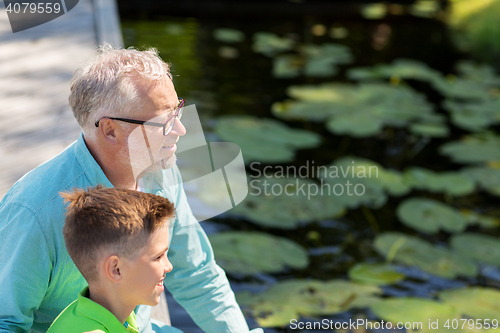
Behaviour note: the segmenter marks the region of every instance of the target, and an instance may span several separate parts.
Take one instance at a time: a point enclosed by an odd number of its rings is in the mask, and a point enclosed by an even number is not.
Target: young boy
[[[47,333],[78,333],[90,331],[117,333],[139,332],[133,310],[137,305],[142,304],[153,306],[157,304],[164,289],[163,283],[164,275],[172,270],[172,266],[167,257],[169,240],[168,229],[168,221],[174,216],[174,206],[166,199],[155,195],[129,190],[122,190],[98,187],[86,190],[75,190],[70,193],[60,193],[65,202],[69,202],[63,233],[68,253],[89,285],[79,293],[78,299],[69,305],[54,321]]]

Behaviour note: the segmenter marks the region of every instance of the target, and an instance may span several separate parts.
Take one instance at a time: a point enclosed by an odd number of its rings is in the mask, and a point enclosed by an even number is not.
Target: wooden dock
[[[37,27],[15,33],[12,32],[3,0],[0,4],[0,191],[0,199],[16,181],[27,172],[61,152],[69,144],[78,138],[80,129],[68,105],[69,87],[74,70],[82,63],[93,56],[98,43],[108,42],[114,45],[122,46],[121,35],[118,16],[114,0],[81,0],[74,8],[60,17]]]

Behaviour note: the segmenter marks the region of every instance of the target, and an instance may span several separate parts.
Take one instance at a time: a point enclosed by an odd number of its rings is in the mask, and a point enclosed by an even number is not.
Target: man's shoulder
[[[59,192],[72,189],[81,183],[80,179],[84,176],[84,171],[77,161],[74,150],[74,142],[58,155],[40,165],[27,173],[14,184],[4,197],[0,204],[0,208],[6,204],[20,204],[29,208],[35,212],[59,196]]]

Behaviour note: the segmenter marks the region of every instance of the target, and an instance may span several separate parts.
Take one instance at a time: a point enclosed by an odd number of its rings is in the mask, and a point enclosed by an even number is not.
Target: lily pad
[[[302,69],[303,63],[302,59],[298,56],[294,55],[282,55],[274,57],[273,68],[273,76],[277,78],[291,78],[296,77],[300,75]]]
[[[498,317],[500,306],[500,291],[492,288],[480,287],[469,287],[457,289],[440,291],[439,298],[456,309],[459,314],[479,319],[490,319],[489,323],[491,324],[491,319],[498,319]],[[496,332],[500,331],[499,329],[495,329]],[[486,328],[485,332],[490,331]]]
[[[484,189],[490,193],[494,195],[500,196],[500,169],[495,168],[479,167],[472,167],[468,168],[465,168],[460,171],[475,181],[478,185],[480,187]]]
[[[437,201],[426,198],[411,198],[406,200],[397,207],[397,217],[406,225],[420,231],[433,234],[438,232],[441,229],[453,233],[463,231],[467,226],[467,220],[455,209]]]
[[[371,19],[373,20],[380,19],[384,18],[387,14],[387,8],[386,4],[382,3],[371,3],[373,4],[368,4],[363,6],[361,9],[361,15],[366,19]]]
[[[462,210],[461,213],[467,220],[469,225],[477,225],[483,228],[495,228],[500,227],[500,219],[494,217],[481,215],[469,210]]]
[[[380,301],[376,296],[382,291],[377,287],[357,284],[341,280],[335,280],[326,282],[315,280],[294,280],[292,281],[278,282],[262,294],[254,295],[248,292],[238,293],[236,297],[239,304],[253,316],[260,326],[267,327],[284,326],[290,324],[290,318],[298,318],[302,316],[323,316],[342,312],[355,307],[365,307]]]
[[[418,123],[410,126],[410,131],[415,134],[426,137],[432,137],[443,138],[449,136],[449,131],[448,127],[444,124],[440,123]]]
[[[448,100],[444,102],[443,107],[450,112],[452,121],[456,126],[469,131],[477,131],[485,129],[490,126],[498,124],[500,121],[500,99],[489,99],[487,100],[467,103]]]
[[[442,76],[440,72],[429,67],[424,63],[419,61],[408,59],[395,59],[392,64],[380,64],[373,67],[359,67],[348,70],[347,75],[350,80],[362,80],[385,79],[393,78],[404,79],[412,79],[431,82],[436,78]]]
[[[398,196],[406,194],[410,191],[410,187],[405,183],[404,178],[399,172],[385,169],[380,165],[370,160],[357,157],[351,157],[347,156],[339,159],[332,164],[321,170],[318,176],[327,184],[331,185],[331,193],[335,194],[335,200],[340,203],[350,208],[354,208],[363,205],[374,208],[378,208],[382,206],[386,203],[388,194]]]
[[[345,213],[344,207],[341,202],[337,201],[335,197],[328,194],[326,189],[319,184],[309,179],[295,178],[284,178],[263,177],[255,179],[251,179],[249,183],[249,193],[245,200],[228,213],[233,214],[242,215],[254,222],[269,227],[288,229],[293,229],[301,223],[306,223],[340,216]]]
[[[378,235],[375,240],[375,249],[382,255],[410,266],[415,266],[429,273],[443,277],[453,279],[459,276],[464,276],[471,277],[476,276],[478,271],[476,266],[472,260],[462,256],[445,248],[433,246],[432,244],[418,238],[395,232],[389,232]]]
[[[418,0],[413,4],[411,5],[410,10],[410,14],[415,16],[427,18],[431,18],[435,16],[436,14],[440,9],[440,4],[438,1],[434,0]]]
[[[328,43],[320,45],[307,44],[301,47],[301,52],[304,56],[306,60],[304,68],[304,73],[306,76],[317,77],[326,77],[336,75],[338,71],[336,65],[341,64],[348,64],[353,61],[353,57],[349,47],[343,45]]]
[[[454,307],[449,304],[428,299],[424,299],[412,297],[402,297],[400,298],[393,298],[385,299],[377,303],[370,307],[374,314],[386,321],[393,323],[407,323],[412,326],[406,331],[413,332],[448,332],[449,330],[443,327],[447,320],[459,319],[460,317]],[[440,323],[437,329],[430,329],[429,322],[435,322],[436,320]]]
[[[241,148],[245,162],[255,161],[272,163],[283,162],[288,162],[294,160],[294,150],[304,148],[311,148],[320,145],[320,136],[312,132],[290,128],[278,121],[270,119],[261,119],[250,116],[225,116],[219,117],[214,131],[225,141],[236,143]]]
[[[405,173],[406,181],[414,188],[422,190],[427,190],[433,192],[443,192],[453,196],[465,195],[471,193],[475,190],[475,184],[469,177],[459,172],[443,172],[439,173],[426,169],[417,167],[413,167],[406,170]]]
[[[215,258],[218,264],[225,270],[230,273],[248,275],[265,272],[270,273],[280,272],[287,267],[298,269],[305,268],[309,263],[307,251],[302,246],[287,239],[258,232],[225,232],[216,234],[209,237],[215,254]]]
[[[244,33],[240,31],[235,29],[225,28],[214,29],[213,35],[214,39],[215,39],[222,42],[231,43],[241,42],[244,41],[245,37]]]
[[[302,103],[296,107],[293,102],[288,101],[274,106],[273,111],[276,116],[291,119],[327,120],[327,128],[334,133],[340,135],[346,134],[358,137],[365,137],[374,135],[381,131],[383,127],[387,125],[397,127],[405,126],[414,122],[418,123],[425,122],[433,113],[433,108],[421,94],[417,93],[410,88],[402,86],[395,87],[385,83],[366,83],[358,85],[354,85],[335,83],[328,83],[316,86],[309,85],[299,86],[292,86],[287,89],[289,95],[299,100],[295,103]]]
[[[486,235],[469,233],[454,235],[451,240],[451,246],[459,253],[464,256],[483,263],[500,266],[500,242],[498,238]]]
[[[385,264],[359,263],[349,269],[348,275],[351,280],[358,283],[372,285],[385,285],[395,283],[404,279],[405,275],[395,270],[391,265]]]
[[[273,33],[265,32],[258,32],[253,35],[254,44],[253,42],[252,48],[254,52],[261,53],[270,57],[272,57],[278,53],[292,49],[296,43],[292,40],[287,38],[281,38],[277,35]]]
[[[476,163],[492,161],[500,161],[500,138],[490,133],[485,134],[466,136],[460,141],[449,142],[443,145],[439,149],[440,153],[449,157],[455,162],[460,163]]]

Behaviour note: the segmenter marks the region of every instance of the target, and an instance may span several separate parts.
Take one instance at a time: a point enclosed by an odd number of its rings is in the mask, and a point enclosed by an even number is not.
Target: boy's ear
[[[103,274],[106,279],[112,282],[118,282],[122,280],[123,276],[120,270],[120,266],[121,262],[119,257],[115,255],[111,255],[105,259],[102,265],[103,269]]]

